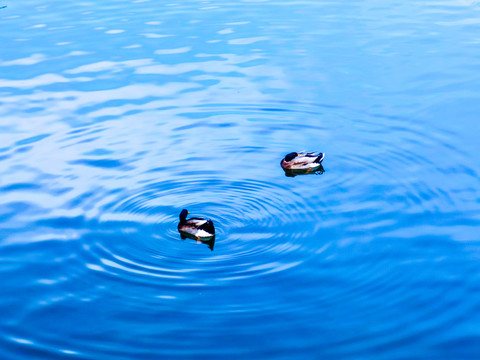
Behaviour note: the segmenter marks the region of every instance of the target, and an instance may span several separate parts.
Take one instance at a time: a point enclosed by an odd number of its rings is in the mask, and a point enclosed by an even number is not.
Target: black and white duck
[[[187,237],[201,241],[205,242],[212,239],[215,235],[215,229],[213,223],[210,219],[207,219],[199,217],[192,217],[189,219],[185,219],[189,213],[187,209],[183,209],[179,215],[180,221],[177,227],[178,230],[183,237]]]
[[[291,152],[284,157],[281,162],[282,168],[286,171],[304,171],[307,173],[315,172],[321,168],[321,164],[323,160],[325,155],[324,153],[306,152]]]

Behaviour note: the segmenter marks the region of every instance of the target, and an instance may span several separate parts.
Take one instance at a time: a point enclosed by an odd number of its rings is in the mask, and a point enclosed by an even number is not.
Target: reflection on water
[[[39,5],[28,0],[1,10],[3,52],[0,58],[0,278],[5,296],[0,300],[2,356],[9,359],[54,358],[108,359],[207,358],[296,359],[299,353],[311,359],[401,359],[410,358],[455,359],[480,357],[478,269],[480,211],[478,119],[479,50],[476,26],[480,8],[475,2],[353,3],[246,1],[231,3],[216,1],[168,3],[146,1],[54,2]],[[327,172],[320,166],[316,177],[284,172],[278,160],[292,149],[320,149],[328,154]],[[216,238],[202,243],[182,238],[177,230],[178,210],[184,208],[215,221]]]
[[[197,243],[198,244],[206,244],[209,248],[212,252],[213,251],[215,242],[215,236],[208,238],[199,238],[194,236],[190,234],[179,231],[181,239],[184,240],[188,238],[191,239],[195,240]]]

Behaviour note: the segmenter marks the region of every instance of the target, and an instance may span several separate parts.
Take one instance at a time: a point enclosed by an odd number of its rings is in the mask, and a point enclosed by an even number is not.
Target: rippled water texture
[[[480,192],[479,188],[480,40],[480,6],[474,1],[379,2],[263,1],[184,1],[172,4],[159,1],[35,2],[30,0],[0,3],[0,72],[0,348],[4,359],[480,359]],[[217,231],[213,250],[206,244],[181,238],[176,229],[181,208],[213,220]],[[326,152],[323,173],[287,177],[279,164],[285,153],[302,150]]]

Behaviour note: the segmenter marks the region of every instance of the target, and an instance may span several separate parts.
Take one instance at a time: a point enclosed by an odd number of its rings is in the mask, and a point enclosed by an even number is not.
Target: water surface
[[[480,91],[480,6],[474,1],[377,2],[259,1],[189,1],[166,3],[146,1],[62,2],[35,3],[29,0],[0,9],[0,119],[0,277],[4,294],[0,300],[0,343],[5,359],[227,359],[475,359],[480,357],[480,248],[479,131]],[[176,228],[180,210],[187,207],[192,215],[211,217],[218,232],[213,251],[205,244],[181,239]],[[325,151],[324,174],[286,177],[279,164],[285,154],[297,150]]]

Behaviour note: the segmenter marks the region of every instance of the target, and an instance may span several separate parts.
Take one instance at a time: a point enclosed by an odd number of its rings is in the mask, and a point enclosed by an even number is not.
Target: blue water
[[[0,348],[3,359],[480,359],[480,3],[468,0],[408,2],[394,1],[183,1],[179,2],[106,0],[73,2],[24,0],[0,2],[0,67]],[[214,247],[188,239],[182,240],[176,228],[180,209],[187,208],[193,216],[210,216],[217,230]],[[323,174],[286,177],[279,164],[284,154],[301,150],[326,152]]]

